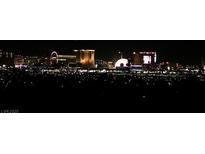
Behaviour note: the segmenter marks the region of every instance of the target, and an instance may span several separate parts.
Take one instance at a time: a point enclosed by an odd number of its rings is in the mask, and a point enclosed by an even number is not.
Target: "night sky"
[[[106,60],[112,60],[112,57],[119,51],[123,52],[124,58],[128,58],[132,52],[143,51],[156,51],[158,54],[158,61],[169,61],[178,62],[182,64],[201,64],[202,59],[205,58],[205,41],[183,41],[177,40],[173,41],[173,40],[162,41],[158,40],[154,41],[138,40],[129,40],[125,41],[123,40],[119,41],[105,40],[75,40],[77,41],[71,40],[47,40],[49,41],[41,40],[28,40],[10,41],[2,40],[0,43],[0,49],[9,51],[13,51],[18,54],[27,55],[48,56],[52,51],[56,51],[63,54],[71,54],[74,49],[96,49],[96,58]]]

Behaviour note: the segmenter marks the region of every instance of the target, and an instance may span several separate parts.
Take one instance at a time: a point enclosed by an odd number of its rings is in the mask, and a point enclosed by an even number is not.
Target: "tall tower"
[[[83,66],[84,65],[92,67],[93,66],[94,68],[95,62],[95,50],[87,49],[86,50],[82,49],[81,51],[80,49],[80,62]]]

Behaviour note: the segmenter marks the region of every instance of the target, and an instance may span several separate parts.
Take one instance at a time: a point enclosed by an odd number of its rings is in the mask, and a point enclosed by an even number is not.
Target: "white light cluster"
[[[143,63],[146,64],[151,64],[151,56],[145,55],[143,57]]]
[[[115,67],[120,67],[121,65],[122,63],[124,68],[125,67],[126,67],[128,63],[128,60],[123,58],[121,59],[120,59],[115,63]]]

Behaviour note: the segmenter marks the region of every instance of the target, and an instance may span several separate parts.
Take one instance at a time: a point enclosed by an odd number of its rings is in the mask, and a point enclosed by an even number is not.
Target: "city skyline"
[[[152,112],[156,113],[167,112],[203,112],[203,102],[198,101],[204,97],[205,81],[205,66],[203,62],[205,48],[202,41],[110,41],[40,41],[36,41],[0,41],[0,73],[0,91],[4,100],[11,99],[10,94],[16,94],[15,101],[10,100],[2,103],[0,109],[3,110],[9,109],[15,112],[66,112],[71,113],[82,112],[97,113],[101,112],[106,113],[110,112],[137,113],[143,113]],[[23,98],[28,96],[28,100]],[[16,99],[20,102],[16,104]],[[191,65],[195,63],[199,65]]]
[[[122,52],[124,57],[128,58],[134,52],[139,51],[153,51],[158,53],[158,62],[163,61],[167,61],[178,62],[184,64],[195,64],[200,65],[202,62],[205,56],[203,41],[159,41],[161,40],[152,41],[140,40],[142,41],[136,40],[137,41],[131,40],[127,41],[121,40],[94,40],[52,40],[32,40],[28,41],[24,40],[6,41],[0,41],[0,49],[11,51],[17,54],[27,55],[32,56],[36,55],[37,56],[48,56],[52,51],[56,51],[65,54],[72,54],[73,50],[88,49],[93,49],[96,51],[96,55],[97,59],[102,59],[108,61],[112,59],[119,51]]]

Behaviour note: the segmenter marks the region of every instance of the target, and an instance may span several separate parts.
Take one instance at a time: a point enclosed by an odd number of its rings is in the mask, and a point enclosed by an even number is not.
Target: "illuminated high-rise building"
[[[21,55],[16,55],[14,58],[14,63],[15,67],[19,67],[24,64],[24,57]]]
[[[14,64],[14,59],[13,52],[4,51],[0,49],[0,65],[4,65],[13,66]]]
[[[86,50],[82,49],[81,51],[80,49],[80,62],[82,65],[91,66],[91,67],[95,65],[95,50],[87,49]]]
[[[157,53],[155,52],[140,52],[139,54],[142,56],[143,64],[147,65],[148,64],[155,64],[157,61]]]
[[[141,55],[137,52],[133,52],[132,59],[132,63],[131,61],[132,65],[142,65],[143,64],[143,60],[142,55]]]

